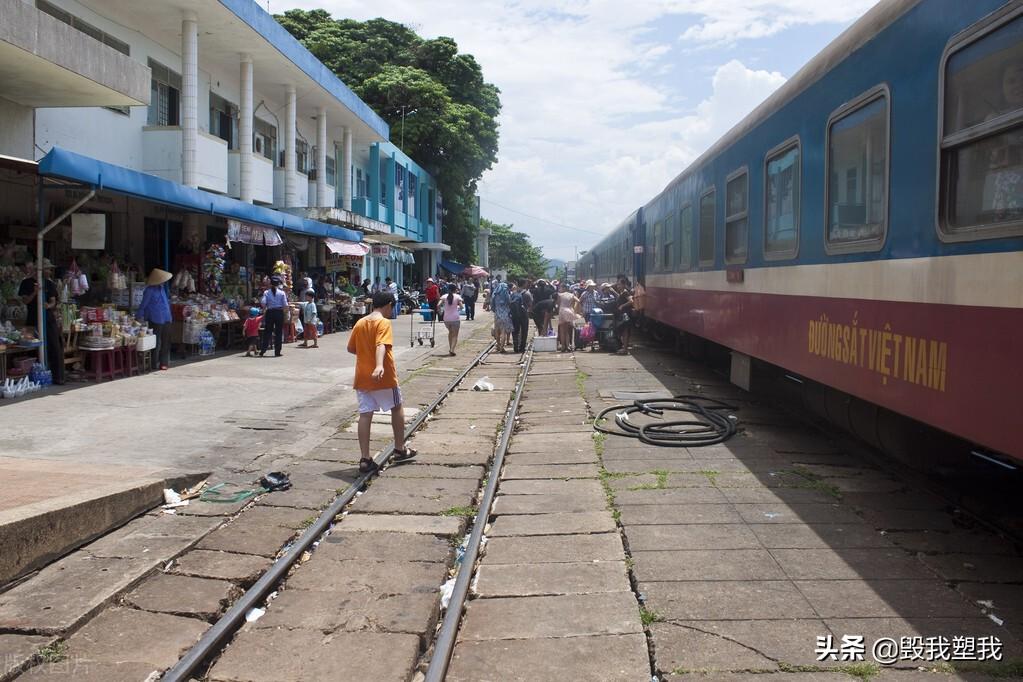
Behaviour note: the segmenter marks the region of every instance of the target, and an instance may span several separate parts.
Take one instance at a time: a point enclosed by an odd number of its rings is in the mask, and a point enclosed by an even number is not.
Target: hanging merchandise
[[[123,290],[127,289],[127,284],[125,276],[121,272],[115,260],[111,265],[108,276],[108,287],[112,290]]]
[[[286,289],[291,290],[292,288],[292,269],[290,265],[283,260],[278,260],[273,267],[273,274],[280,276],[283,280],[283,284]]]
[[[185,267],[174,276],[171,283],[172,289],[190,293],[195,293],[196,289],[195,283],[190,271]]]
[[[211,295],[216,295],[221,294],[224,277],[225,258],[226,252],[224,246],[219,244],[212,244],[207,251],[204,259],[202,268],[203,288],[204,293]]]
[[[76,259],[72,259],[70,264],[65,272],[64,279],[68,286],[71,297],[78,297],[83,295],[89,291],[89,281],[87,275],[82,271],[77,263]]]

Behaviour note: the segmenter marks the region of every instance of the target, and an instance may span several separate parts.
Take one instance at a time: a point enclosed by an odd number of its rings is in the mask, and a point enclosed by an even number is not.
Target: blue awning
[[[454,274],[461,274],[467,267],[452,261],[447,260],[443,260],[440,265],[440,267]]]
[[[177,183],[54,147],[39,163],[39,175],[64,179],[92,185],[96,190],[113,192],[179,208],[185,211],[218,216],[314,236],[334,238],[354,242],[362,242],[362,232],[331,225],[268,208],[251,204],[225,196],[187,187]]]

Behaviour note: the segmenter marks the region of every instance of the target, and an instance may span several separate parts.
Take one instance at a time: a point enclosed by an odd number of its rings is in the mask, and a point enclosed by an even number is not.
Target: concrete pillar
[[[479,265],[485,269],[489,269],[489,237],[491,233],[490,230],[484,229],[480,229],[478,233],[478,253]]]
[[[326,108],[320,107],[317,118],[316,187],[316,207],[330,207],[327,198],[327,176],[326,169],[327,147],[327,115]],[[337,171],[337,164],[335,158],[335,168]]]
[[[198,187],[197,158],[198,134],[198,74],[197,64],[198,40],[197,17],[193,12],[186,12],[182,24],[182,94],[181,98],[182,114],[182,184],[191,187]]]
[[[290,85],[287,88],[286,121],[284,135],[284,141],[286,154],[285,159],[285,207],[297,207],[298,199],[297,185],[298,181],[296,143],[297,109],[297,97],[295,87]]]
[[[252,203],[253,197],[252,177],[253,169],[253,160],[252,156],[253,146],[253,65],[251,57],[247,54],[242,54],[240,68],[240,93],[241,91],[239,130],[239,185],[240,199],[245,202]]]
[[[343,134],[343,140],[342,157],[337,165],[338,173],[338,181],[340,188],[342,200],[342,208],[348,211],[352,211],[352,187],[353,183],[352,154],[352,146],[353,142],[351,130],[345,126]]]

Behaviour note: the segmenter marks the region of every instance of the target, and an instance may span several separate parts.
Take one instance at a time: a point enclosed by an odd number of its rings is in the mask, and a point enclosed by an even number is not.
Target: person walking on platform
[[[281,289],[282,279],[275,275],[270,282],[270,287],[262,296],[261,305],[264,312],[264,333],[260,353],[260,357],[264,356],[270,345],[272,337],[275,357],[280,357],[282,353],[284,314],[288,304],[287,294]]]
[[[169,369],[170,353],[170,323],[172,319],[171,309],[165,284],[173,278],[172,273],[155,268],[149,274],[140,304],[136,312],[136,318],[148,321],[155,331],[157,346],[153,352],[157,359],[157,365],[161,371]]]
[[[433,278],[428,278],[425,290],[425,298],[428,305],[433,314],[437,314],[438,303],[440,299],[440,290],[437,284]]]
[[[511,313],[510,296],[507,284],[501,281],[498,275],[494,282],[490,299],[490,304],[494,313],[494,337],[497,343],[497,352],[504,353],[506,345],[513,330]]]
[[[579,299],[568,290],[568,286],[564,283],[560,283],[557,300],[558,312],[558,342],[559,350],[563,352],[569,352],[573,345],[574,323],[579,303]]]
[[[462,297],[456,293],[457,287],[455,284],[449,284],[447,296],[440,300],[443,302],[443,322],[448,332],[449,356],[456,356],[455,350],[457,343],[460,325],[460,308],[463,302]]]
[[[390,319],[394,305],[394,297],[384,290],[373,294],[372,300],[373,312],[356,322],[347,345],[348,352],[356,355],[354,387],[357,395],[359,412],[358,437],[361,456],[358,467],[361,473],[373,473],[380,468],[370,454],[370,441],[373,413],[377,411],[390,411],[394,443],[394,461],[399,462],[407,460],[417,455],[416,451],[406,446],[404,436],[404,412],[393,353],[393,331]]]
[[[520,353],[524,352],[529,334],[529,326],[530,314],[533,304],[532,295],[524,279],[519,279],[512,298],[513,332],[513,343],[515,352]],[[516,295],[518,299],[518,311],[516,307]]]
[[[475,314],[475,306],[479,291],[479,287],[473,279],[467,279],[461,289],[461,295],[465,305],[466,315],[467,321],[474,320]]]

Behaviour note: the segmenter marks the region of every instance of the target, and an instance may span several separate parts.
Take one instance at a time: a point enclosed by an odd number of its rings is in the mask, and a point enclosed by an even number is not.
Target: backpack
[[[512,316],[525,316],[525,309],[523,305],[522,296],[520,292],[515,292],[510,297],[510,305]]]

